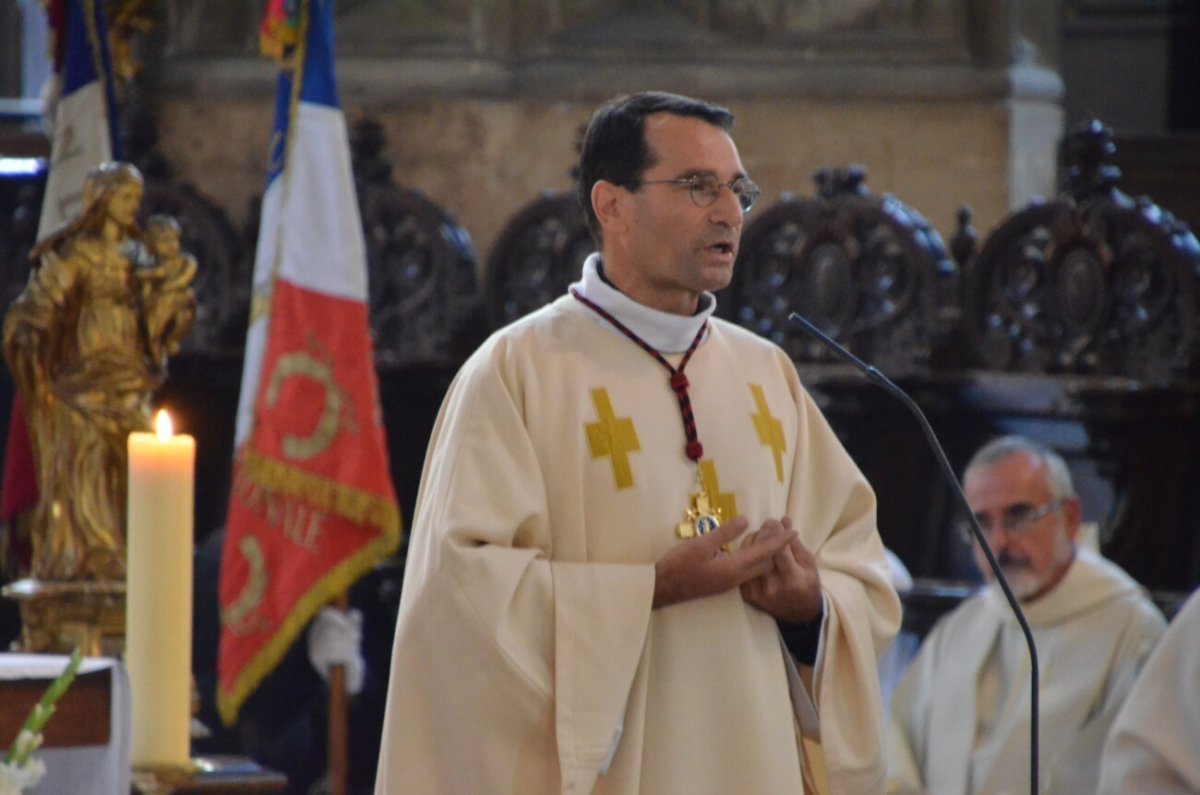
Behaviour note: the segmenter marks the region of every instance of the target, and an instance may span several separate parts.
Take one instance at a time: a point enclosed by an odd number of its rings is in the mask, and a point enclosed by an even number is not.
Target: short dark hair
[[[579,199],[590,231],[598,248],[602,245],[600,225],[591,202],[591,191],[596,182],[603,180],[629,188],[634,187],[647,169],[654,165],[652,154],[645,140],[644,119],[651,114],[668,113],[676,116],[698,118],[729,133],[733,126],[734,116],[728,109],[704,101],[666,92],[645,92],[615,97],[595,111],[584,134],[579,161]]]

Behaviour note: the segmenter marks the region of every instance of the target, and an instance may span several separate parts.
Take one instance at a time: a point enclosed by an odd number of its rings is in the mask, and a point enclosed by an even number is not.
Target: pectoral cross
[[[737,515],[736,498],[733,493],[720,493],[715,464],[711,459],[700,462],[697,471],[697,480],[696,489],[690,497],[688,507],[684,510],[685,519],[677,525],[676,533],[679,538],[692,538],[712,531],[725,521]]]

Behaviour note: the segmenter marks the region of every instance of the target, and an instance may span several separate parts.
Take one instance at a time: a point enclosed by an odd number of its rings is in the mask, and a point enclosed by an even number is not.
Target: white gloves
[[[307,633],[308,654],[311,664],[324,680],[328,681],[330,667],[337,665],[344,665],[346,692],[351,695],[359,693],[363,688],[365,673],[365,661],[361,652],[362,616],[360,611],[354,609],[344,612],[326,605],[314,618]]]

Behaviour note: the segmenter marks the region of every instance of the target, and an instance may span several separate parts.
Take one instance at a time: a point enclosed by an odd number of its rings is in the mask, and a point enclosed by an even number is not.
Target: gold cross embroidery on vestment
[[[640,451],[640,445],[633,422],[629,417],[617,418],[605,388],[591,389],[591,395],[599,421],[585,424],[585,428],[590,452],[593,458],[610,457],[614,479],[618,489],[633,487],[633,478],[628,453]]]
[[[758,413],[751,415],[760,442],[771,449],[778,481],[783,483],[783,471],[782,456],[786,449],[786,444],[780,420],[771,415],[762,387],[757,384],[749,384]]]

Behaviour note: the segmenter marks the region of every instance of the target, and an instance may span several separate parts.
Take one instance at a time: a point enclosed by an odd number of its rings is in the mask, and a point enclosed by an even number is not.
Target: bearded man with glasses
[[[1164,618],[1140,585],[1112,563],[1076,543],[1081,526],[1081,506],[1064,459],[1048,447],[1024,437],[1008,436],[989,442],[972,457],[964,472],[964,493],[978,523],[1030,625],[1038,651],[1041,690],[1039,767],[1040,793],[1096,793],[1103,741],[1135,678],[1165,628]],[[940,620],[931,631],[892,696],[889,738],[889,793],[952,793],[970,795],[1029,790],[1030,664],[1025,638],[997,584],[991,583]],[[974,547],[980,569],[992,579],[981,548]]]
[[[596,112],[585,135],[580,161],[581,201],[598,248],[567,295],[493,335],[460,371],[435,427],[411,532],[377,786],[379,793],[753,795],[882,792],[885,768],[883,718],[874,661],[899,626],[899,605],[876,527],[874,494],[799,381],[794,364],[779,347],[713,315],[714,295],[730,282],[745,214],[759,197],[729,134],[734,119],[726,109],[676,95],[654,93],[618,98]]]

